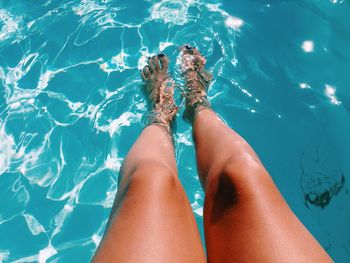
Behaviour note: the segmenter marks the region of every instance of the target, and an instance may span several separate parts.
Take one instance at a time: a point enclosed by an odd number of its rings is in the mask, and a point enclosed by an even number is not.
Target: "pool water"
[[[350,2],[345,0],[291,0],[287,1],[249,0],[212,0],[114,1],[110,0],[54,1],[49,0],[29,1],[0,0],[0,262],[89,262],[101,239],[117,189],[118,173],[121,163],[142,129],[146,103],[139,90],[141,84],[138,69],[142,68],[148,56],[162,52],[169,55],[172,65],[171,71],[177,82],[181,84],[176,63],[180,44],[191,44],[198,47],[208,58],[208,66],[214,77],[209,93],[213,106],[229,126],[237,130],[257,151],[291,208],[336,262],[350,262],[350,209],[349,205],[350,147]],[[204,195],[198,180],[190,126],[182,120],[181,113],[177,119],[176,152],[179,174],[189,198],[203,239],[202,217]]]

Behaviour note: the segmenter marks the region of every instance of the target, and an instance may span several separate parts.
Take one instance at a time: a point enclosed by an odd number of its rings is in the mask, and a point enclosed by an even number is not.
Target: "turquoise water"
[[[350,15],[349,1],[332,0],[254,1],[201,1],[197,0],[129,1],[92,0],[74,1],[14,1],[0,0],[0,258],[0,262],[88,262],[101,239],[117,188],[118,171],[126,153],[141,131],[146,104],[139,90],[140,82],[138,70],[144,65],[147,57],[162,51],[168,54],[172,62],[172,73],[179,82],[176,66],[179,46],[186,43],[198,46],[207,57],[208,65],[215,78],[209,93],[213,106],[229,125],[241,133],[256,150],[292,209],[315,236],[336,262],[350,262],[350,209],[349,205],[350,145]],[[179,116],[177,120],[176,151],[180,179],[184,184],[203,238],[202,221],[203,192],[197,179],[191,129]]]

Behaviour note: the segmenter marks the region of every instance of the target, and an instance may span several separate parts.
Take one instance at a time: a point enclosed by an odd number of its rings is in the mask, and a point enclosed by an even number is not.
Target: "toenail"
[[[162,54],[158,54],[158,57],[165,57],[165,54],[161,53]]]

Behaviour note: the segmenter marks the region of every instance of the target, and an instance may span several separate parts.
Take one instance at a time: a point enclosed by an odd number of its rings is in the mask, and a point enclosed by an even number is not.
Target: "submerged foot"
[[[165,126],[170,133],[172,122],[175,117],[178,110],[173,97],[175,84],[173,80],[168,73],[168,58],[163,54],[159,54],[156,56],[150,57],[147,62],[149,64],[145,66],[141,72],[141,76],[144,82],[144,91],[149,100],[150,107],[150,111],[147,122],[147,125],[155,124]]]
[[[181,70],[186,82],[185,98],[186,100],[186,109],[184,114],[184,118],[192,122],[196,116],[201,110],[211,108],[211,106],[207,98],[207,91],[212,78],[211,74],[203,69],[204,68],[206,61],[205,57],[194,47],[188,46],[190,45],[186,45],[181,47]]]

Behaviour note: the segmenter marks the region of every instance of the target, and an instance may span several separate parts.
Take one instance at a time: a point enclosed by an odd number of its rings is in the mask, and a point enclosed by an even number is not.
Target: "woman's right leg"
[[[205,59],[196,49],[186,46],[182,50],[182,65],[187,83],[186,106],[187,117],[192,122],[196,149],[198,171],[205,191],[204,220],[205,238],[209,263],[243,262],[331,262],[331,259],[310,233],[298,219],[288,206],[268,173],[254,151],[244,139],[226,125],[211,109],[206,97],[206,87],[210,79],[204,69]]]

